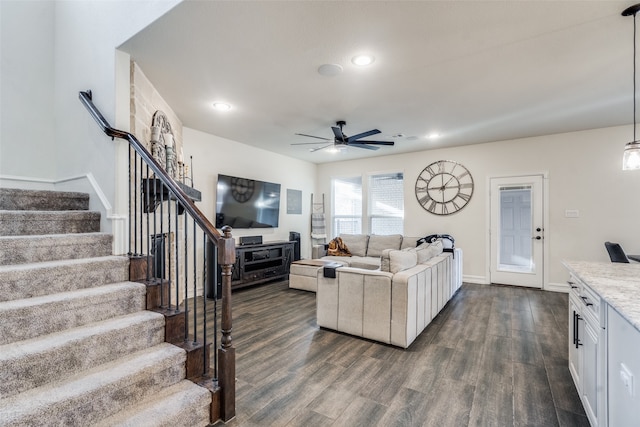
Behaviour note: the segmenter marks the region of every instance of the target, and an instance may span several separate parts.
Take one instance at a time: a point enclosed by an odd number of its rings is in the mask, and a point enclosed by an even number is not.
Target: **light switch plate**
[[[565,217],[568,218],[578,218],[579,216],[579,210],[570,209],[566,209],[568,210],[565,210]]]

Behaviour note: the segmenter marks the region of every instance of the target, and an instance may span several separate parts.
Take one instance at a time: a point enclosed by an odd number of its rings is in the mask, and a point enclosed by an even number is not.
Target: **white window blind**
[[[404,194],[403,173],[386,173],[388,174],[371,175],[369,178],[368,200],[369,200],[368,212],[370,233],[380,235],[399,234],[403,234],[404,212]]]
[[[333,226],[333,234],[337,236],[342,233],[349,234],[358,234],[362,233],[362,177],[354,177],[352,178],[338,178],[332,180],[333,190],[332,216]]]

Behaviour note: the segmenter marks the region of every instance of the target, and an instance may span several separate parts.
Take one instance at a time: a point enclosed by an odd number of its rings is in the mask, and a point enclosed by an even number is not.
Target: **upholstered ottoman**
[[[314,260],[299,260],[292,263],[290,267],[289,283],[289,287],[302,290],[316,292],[317,286],[318,275],[324,275],[323,271],[325,267],[334,267],[345,265],[345,263],[338,263],[334,261]]]

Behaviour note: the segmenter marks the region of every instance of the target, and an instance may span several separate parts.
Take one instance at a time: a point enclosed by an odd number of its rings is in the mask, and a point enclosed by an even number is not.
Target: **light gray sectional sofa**
[[[320,270],[317,276],[317,322],[319,326],[405,348],[412,343],[440,311],[462,284],[462,250],[458,248],[443,253],[443,241],[415,247],[417,238],[397,236],[340,235],[352,253],[353,257],[320,257],[324,260],[335,260],[350,265],[336,269],[335,278],[325,277]],[[387,246],[391,241],[392,247]]]

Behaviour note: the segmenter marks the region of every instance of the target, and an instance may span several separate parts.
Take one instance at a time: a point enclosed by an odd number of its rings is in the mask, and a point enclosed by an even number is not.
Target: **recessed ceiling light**
[[[219,111],[228,111],[231,109],[231,105],[227,103],[221,102],[214,102],[213,104],[213,108]]]
[[[333,76],[341,74],[343,70],[342,66],[338,64],[323,64],[318,68],[318,72],[320,75],[327,76]]]
[[[372,64],[375,60],[374,56],[368,55],[357,55],[352,58],[352,63],[358,66],[366,66]]]
[[[432,140],[438,139],[440,136],[440,134],[436,132],[433,132],[428,135],[427,134],[427,139]]]

